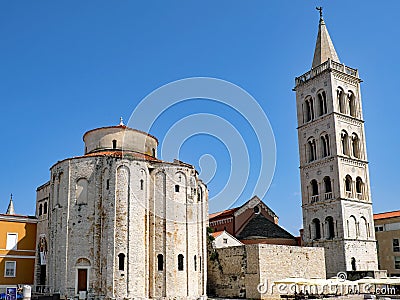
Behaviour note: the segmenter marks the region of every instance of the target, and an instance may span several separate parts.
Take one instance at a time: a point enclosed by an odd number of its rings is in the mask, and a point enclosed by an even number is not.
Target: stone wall
[[[264,299],[270,299],[279,298],[279,294],[273,284],[274,282],[288,277],[317,278],[325,278],[324,248],[316,248],[279,245],[267,245],[259,244],[257,245],[246,245],[242,246],[217,249],[209,254],[208,291],[209,295],[214,295],[221,297]],[[257,287],[265,289],[261,294]],[[264,285],[259,287],[259,283]]]

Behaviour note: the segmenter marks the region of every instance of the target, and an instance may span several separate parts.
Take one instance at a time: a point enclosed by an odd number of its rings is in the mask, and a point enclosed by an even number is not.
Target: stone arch
[[[353,132],[351,140],[352,144],[352,155],[357,158],[361,158],[361,149],[360,140],[357,134]]]
[[[344,130],[342,130],[341,135],[341,144],[342,154],[345,155],[350,155],[349,142],[349,137],[348,133]]]
[[[356,190],[357,198],[361,200],[364,200],[365,189],[365,185],[361,177],[358,176],[356,179]]]
[[[333,217],[329,216],[325,219],[326,237],[328,239],[333,239],[335,236],[334,222]]]
[[[317,240],[321,239],[321,223],[319,219],[318,218],[314,218],[312,221],[312,235],[314,240]]]
[[[308,138],[306,146],[306,155],[309,163],[310,162],[314,161],[317,159],[317,155],[316,142],[314,137],[309,137],[311,138]]]
[[[355,117],[357,116],[357,112],[356,101],[354,93],[350,90],[349,90],[347,94],[348,110],[349,114],[353,117]]]
[[[79,178],[76,183],[76,204],[87,204],[88,202],[88,188],[89,184],[87,179],[85,178]]]
[[[324,157],[330,156],[331,151],[330,148],[330,139],[329,135],[325,132],[324,132],[320,135],[321,147],[321,156]]]
[[[327,113],[327,101],[326,92],[322,89],[317,92],[318,106],[318,115],[321,116]]]
[[[359,234],[360,238],[364,238],[364,239],[368,238],[368,223],[365,217],[363,215],[360,219],[359,226]]]
[[[345,180],[345,184],[344,184],[346,196],[348,198],[352,198],[353,192],[353,181],[351,176],[350,175],[346,175]]]
[[[310,181],[311,195],[311,202],[314,202],[319,201],[319,188],[317,180],[314,179]]]
[[[331,199],[333,198],[332,191],[332,182],[330,177],[329,176],[325,176],[323,179],[324,187],[325,196],[325,200]]]
[[[177,192],[184,191],[187,185],[186,176],[183,172],[179,171],[177,171],[174,176],[174,180],[175,190]]]
[[[75,265],[77,267],[90,267],[91,265],[91,263],[89,259],[85,257],[81,257],[77,259]]]
[[[351,215],[348,220],[348,237],[351,238],[356,239],[358,235],[357,230],[357,221],[355,216],[353,215]]]
[[[343,88],[339,87],[337,89],[337,101],[340,114],[341,113],[346,113],[345,97],[345,93]]]
[[[314,119],[314,113],[313,102],[313,98],[310,96],[306,96],[303,105],[303,113],[304,123],[310,122],[310,121]]]

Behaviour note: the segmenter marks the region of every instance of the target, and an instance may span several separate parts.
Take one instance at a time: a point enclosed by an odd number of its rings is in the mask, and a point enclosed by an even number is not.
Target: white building
[[[206,246],[208,218],[208,189],[199,179],[195,167],[179,161],[165,162],[156,158],[158,140],[149,134],[126,127],[122,122],[119,126],[103,127],[86,132],[83,138],[85,145],[85,155],[60,161],[51,167],[50,181],[38,188],[37,208],[45,203],[49,210],[39,218],[38,239],[46,240],[46,261],[38,263],[36,274],[36,284],[44,283],[54,291],[72,297],[84,291],[95,298],[116,299],[158,298],[173,299],[195,299],[206,296]]]
[[[321,13],[318,36],[311,70],[297,78],[295,89],[296,93],[302,198],[304,235],[305,246],[316,246],[325,248],[327,276],[332,276],[340,272],[376,271],[378,268],[376,243],[374,229],[364,126],[358,70],[348,67],[341,63],[329,35]]]
[[[233,236],[224,230],[224,231],[213,232],[211,235],[214,239],[212,243],[213,248],[220,248],[237,246],[241,246],[244,244],[241,242]]]

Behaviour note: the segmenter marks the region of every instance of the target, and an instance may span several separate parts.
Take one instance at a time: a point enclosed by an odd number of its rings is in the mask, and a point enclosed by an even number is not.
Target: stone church
[[[364,127],[360,88],[360,78],[357,70],[344,65],[340,61],[329,34],[323,18],[321,8],[318,35],[311,70],[295,79],[295,86],[297,109],[298,129],[304,234],[303,239],[305,246],[323,247],[325,250],[327,277],[333,276],[340,272],[354,273],[364,271],[378,271],[377,252],[374,228]]]
[[[167,162],[157,159],[157,139],[149,134],[127,127],[122,122],[118,125],[90,130],[83,135],[85,146],[84,155],[62,160],[51,167],[50,180],[37,189],[38,233],[38,242],[41,246],[36,269],[36,283],[50,287],[54,291],[71,298],[81,294],[100,299],[142,299],[157,298],[170,299],[174,298],[197,299],[206,296],[206,244],[208,217],[208,189],[198,178],[198,174],[193,166],[179,161]]]

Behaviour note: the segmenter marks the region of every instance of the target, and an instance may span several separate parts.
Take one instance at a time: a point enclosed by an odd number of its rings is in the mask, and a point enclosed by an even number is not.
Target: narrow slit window
[[[184,256],[181,254],[179,254],[178,257],[178,271],[183,271],[184,269]]]
[[[157,267],[158,271],[163,271],[164,269],[164,261],[163,256],[162,254],[158,254],[157,257]]]
[[[121,253],[118,255],[119,263],[119,269],[120,271],[124,271],[125,263],[125,254]]]

